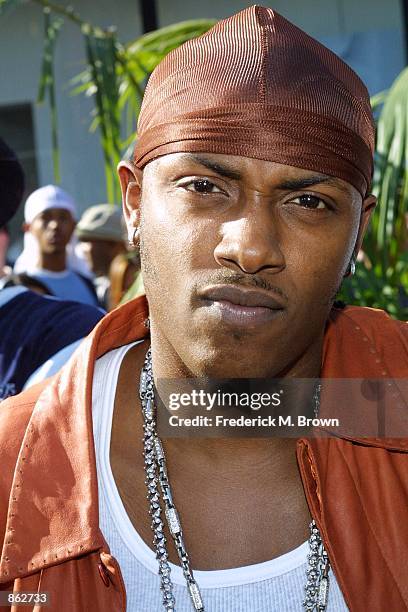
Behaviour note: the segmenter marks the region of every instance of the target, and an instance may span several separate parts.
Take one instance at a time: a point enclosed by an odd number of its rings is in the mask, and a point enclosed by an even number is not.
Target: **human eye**
[[[298,205],[304,208],[314,210],[324,210],[331,209],[327,202],[320,197],[316,195],[308,194],[303,194],[301,195],[290,199],[289,203],[293,203]]]
[[[216,193],[223,193],[223,190],[218,187],[213,182],[208,179],[202,178],[193,178],[180,183],[181,187],[190,192],[206,195]]]

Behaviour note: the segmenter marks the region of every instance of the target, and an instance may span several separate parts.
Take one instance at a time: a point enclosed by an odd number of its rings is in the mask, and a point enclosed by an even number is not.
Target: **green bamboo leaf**
[[[379,245],[383,248],[386,242],[392,238],[394,231],[394,223],[398,207],[398,198],[399,200],[398,188],[401,178],[401,163],[404,155],[405,133],[405,127],[403,117],[403,110],[399,104],[395,109],[395,130],[389,148],[389,153],[381,191],[380,192],[380,207],[381,209],[379,227]]]
[[[85,29],[84,33],[90,72],[95,90],[95,104],[96,116],[93,122],[93,127],[98,126],[101,134],[101,141],[104,157],[105,175],[108,201],[112,203],[118,202],[120,194],[119,186],[116,176],[116,166],[120,159],[120,113],[118,103],[118,87],[116,67],[117,61],[117,52],[114,33],[111,32],[107,35]]]
[[[89,69],[86,69],[77,75],[73,77],[69,80],[70,85],[75,85],[78,83],[83,83],[88,82],[91,77]]]
[[[387,97],[388,93],[389,90],[385,90],[378,93],[371,97],[370,101],[372,110],[374,111],[380,106],[384,103]]]
[[[54,61],[54,53],[56,40],[59,32],[63,24],[63,20],[59,18],[51,21],[51,15],[49,9],[44,9],[44,39],[43,56],[41,74],[37,99],[37,103],[43,103],[47,91],[54,87],[54,73],[53,69]]]
[[[88,67],[87,69],[83,71],[74,77],[70,79],[69,83],[70,91],[70,95],[73,96],[83,93],[88,96],[95,94],[95,88],[91,72]]]
[[[134,145],[135,139],[133,132],[129,137],[121,142],[121,148],[122,150],[126,150],[132,145]]]
[[[54,67],[54,53],[56,40],[59,32],[63,24],[63,20],[59,18],[52,20],[50,11],[47,7],[43,12],[44,16],[44,42],[42,68],[37,99],[37,103],[40,104],[44,102],[46,94],[48,93],[50,107],[51,121],[52,154],[53,160],[54,181],[58,184],[61,178],[60,171],[60,159],[58,143],[58,123],[55,90]]]
[[[141,84],[146,78],[148,75],[141,67],[139,63],[135,62],[135,58],[133,58],[132,64],[137,66],[136,76],[127,62],[127,58],[120,54],[119,59],[122,70],[122,80],[119,87],[123,84],[125,86],[129,86],[132,90],[137,100],[139,106],[140,106],[143,98],[143,88]]]
[[[90,125],[89,130],[91,132],[95,132],[98,128],[100,125],[100,117],[98,114],[92,121]]]
[[[366,243],[369,247],[371,255],[381,259],[381,270],[376,272],[386,280],[391,273],[390,279],[398,285],[398,280],[395,276],[395,263],[400,260],[406,243],[404,234],[406,226],[405,215],[407,209],[408,193],[407,168],[408,152],[408,71],[406,68],[396,80],[386,96],[379,118],[377,132],[376,165],[373,186],[373,192],[377,195],[378,205],[372,220],[369,239]]]
[[[400,210],[399,215],[404,221],[405,214],[408,209],[408,94],[407,99],[405,105],[405,131],[404,154],[404,158],[402,162],[402,178],[401,183],[400,206]],[[408,223],[403,223],[406,233],[408,233]],[[408,88],[408,81],[407,86]]]
[[[167,26],[146,34],[139,38],[135,41],[127,45],[127,49],[130,54],[136,53],[143,48],[146,50],[150,49],[154,52],[157,52],[157,50],[163,43],[183,34],[185,40],[198,36],[204,33],[217,22],[214,20],[191,20]]]
[[[92,81],[89,83],[84,83],[73,89],[71,89],[70,94],[72,96],[79,95],[77,94],[83,93],[88,97],[95,94],[95,87]]]
[[[136,81],[139,85],[145,81],[147,76],[149,75],[149,71],[144,68],[141,63],[139,58],[139,54],[130,56],[126,52],[119,55],[121,61],[118,67],[118,78],[120,79],[127,75],[132,75],[132,79]]]

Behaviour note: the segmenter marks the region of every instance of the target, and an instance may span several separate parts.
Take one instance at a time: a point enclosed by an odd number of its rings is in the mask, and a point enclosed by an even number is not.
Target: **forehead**
[[[154,179],[175,173],[193,173],[219,175],[227,179],[249,183],[267,188],[279,188],[290,189],[293,183],[294,189],[300,180],[305,187],[320,184],[328,188],[332,187],[342,192],[352,198],[362,198],[356,188],[342,179],[312,170],[270,161],[241,156],[213,153],[200,153],[174,153],[162,156],[148,163],[144,170],[144,177]]]
[[[56,218],[60,219],[61,218],[67,218],[72,219],[72,216],[69,210],[63,208],[57,207],[50,207],[52,208],[48,208],[37,215],[35,218],[43,218],[41,219],[48,218],[46,219]]]

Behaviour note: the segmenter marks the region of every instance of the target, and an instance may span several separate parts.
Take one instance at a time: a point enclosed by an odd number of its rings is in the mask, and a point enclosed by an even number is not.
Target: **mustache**
[[[287,300],[287,296],[281,288],[272,284],[265,279],[259,276],[247,275],[235,272],[229,273],[219,271],[221,272],[212,274],[204,280],[206,284],[242,286],[248,288],[256,288],[280,295]]]

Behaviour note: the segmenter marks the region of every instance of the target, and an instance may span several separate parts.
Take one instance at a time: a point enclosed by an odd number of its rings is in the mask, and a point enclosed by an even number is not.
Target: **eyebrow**
[[[242,177],[241,173],[236,170],[227,167],[217,162],[208,159],[200,155],[188,154],[186,155],[195,162],[213,171],[221,176],[235,180],[240,180]]]
[[[287,179],[280,183],[276,187],[277,189],[294,191],[303,189],[320,184],[325,184],[330,185],[340,190],[350,197],[350,193],[347,188],[340,183],[336,178],[324,175],[313,175],[306,177],[301,177],[297,179]]]
[[[320,184],[325,184],[333,186],[350,197],[350,193],[348,189],[334,177],[319,174],[305,177],[301,177],[297,179],[287,179],[276,185],[276,189],[291,191],[294,191],[303,189]],[[224,165],[209,159],[201,155],[186,153],[186,157],[190,158],[193,161],[213,171],[221,176],[235,180],[239,180],[242,179],[242,174],[237,170],[224,166]]]

